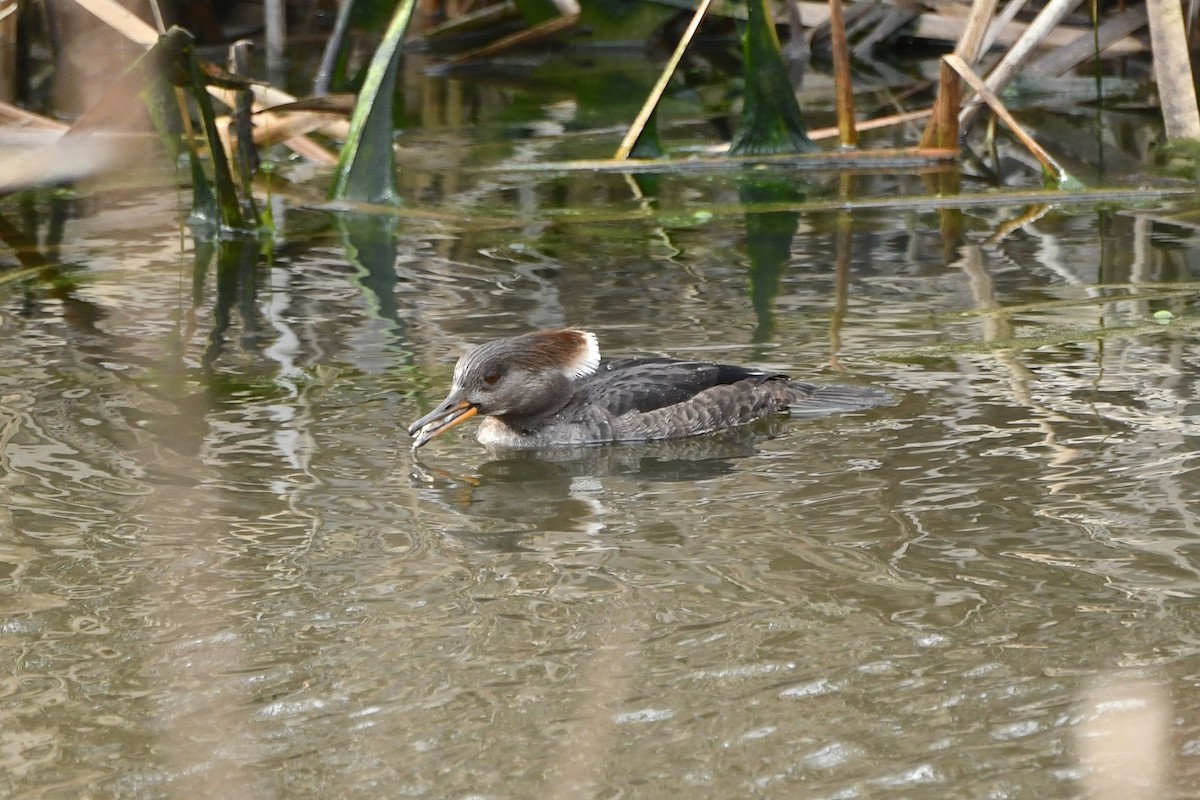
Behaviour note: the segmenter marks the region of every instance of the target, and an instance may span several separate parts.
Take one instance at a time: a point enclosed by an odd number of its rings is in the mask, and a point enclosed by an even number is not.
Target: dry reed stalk
[[[1082,0],[1050,0],[1026,30],[1022,36],[1005,54],[988,75],[985,84],[988,90],[993,93],[1001,91],[1017,73],[1044,39]],[[960,128],[967,129],[983,106],[976,102],[967,104],[959,114]]]
[[[17,85],[18,75],[18,24],[19,18],[17,0],[0,0],[0,101],[14,101],[18,93]]]
[[[961,101],[960,78],[943,57],[940,67],[939,90],[932,112],[931,118],[920,143],[922,147],[958,148],[958,113]]]
[[[850,55],[841,0],[829,0],[831,44],[835,77],[836,112],[840,144],[845,147],[856,147],[858,142],[855,120],[853,89],[850,70]]]
[[[157,43],[160,34],[153,27],[112,0],[74,0],[78,5],[99,18],[127,39],[147,48]],[[336,164],[336,159],[317,143],[305,137],[296,137],[283,143],[295,152],[313,160]],[[255,87],[256,109],[293,102],[297,99],[284,92],[268,87]],[[322,132],[335,138],[344,139],[349,125],[343,120],[323,126]],[[235,105],[227,99],[229,95],[217,87],[209,86],[209,93],[231,107]]]
[[[1016,16],[1026,5],[1027,0],[1010,0],[996,16],[989,26],[981,44],[980,53],[989,51],[1004,30],[1014,21]],[[975,63],[975,59],[967,63]]]
[[[938,94],[933,108],[930,122],[921,140],[921,147],[956,147],[958,139],[958,117],[961,102],[959,80],[952,70],[943,63],[940,76]],[[963,34],[955,49],[955,55],[968,64],[975,64],[983,50],[983,43],[996,10],[997,0],[975,0]]]
[[[470,51],[460,54],[447,62],[452,65],[491,57],[528,44],[546,41],[563,31],[574,27],[581,15],[581,8],[577,0],[551,0],[560,15]]]
[[[1039,161],[1047,172],[1055,175],[1058,181],[1062,182],[1069,179],[1069,175],[1055,159],[1036,142],[1011,115],[997,96],[991,91],[983,80],[964,62],[956,56],[952,54],[944,57],[944,63],[950,66],[973,89],[992,111],[1013,133]]]
[[[74,0],[77,5],[93,14],[111,28],[129,40],[147,49],[157,43],[160,32],[126,9],[112,0]]]
[[[657,106],[687,47],[690,43],[712,0],[701,0],[675,49],[643,105],[613,156],[614,161],[628,159],[632,150],[643,131],[650,117]]]
[[[1147,0],[1146,5],[1150,26],[1154,71],[1168,140],[1187,139],[1200,139],[1200,111],[1198,107],[1188,45],[1187,31],[1184,23],[1181,4],[1176,0]]]
[[[1076,66],[1089,60],[1112,45],[1145,26],[1148,20],[1146,7],[1138,5],[1107,19],[1094,32],[1083,32],[1070,44],[1055,48],[1026,66],[1023,74],[1028,77],[1056,77],[1065,74]]]
[[[953,43],[960,42],[970,22],[970,15],[952,13],[958,4],[951,4],[940,6],[947,13],[923,12],[916,19],[910,33],[914,38]],[[1092,37],[1092,27],[1061,25],[1046,34],[1043,45],[1047,50],[1069,45],[1081,36]],[[810,0],[799,0],[794,3],[804,27],[813,27],[825,24],[830,17],[827,2],[814,2]],[[1148,47],[1135,37],[1127,36],[1111,44],[1105,51],[1105,55],[1114,57],[1146,52]],[[1029,26],[1023,23],[1014,21],[995,31],[995,44],[1011,45],[1020,39]]]
[[[926,108],[890,115],[869,120],[856,122],[856,130],[860,132],[878,129],[925,119],[931,115],[931,109]],[[815,141],[837,137],[840,129],[836,127],[828,127],[809,130],[809,138]]]
[[[61,122],[35,113],[0,100],[0,123],[10,123],[15,125],[30,126],[64,133],[70,126]]]

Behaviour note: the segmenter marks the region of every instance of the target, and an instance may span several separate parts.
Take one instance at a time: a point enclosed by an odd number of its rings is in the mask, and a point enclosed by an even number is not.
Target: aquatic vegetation
[[[183,90],[187,99],[173,113],[158,99],[151,102],[160,133],[173,153],[179,141],[192,162],[187,179],[195,185],[206,174],[213,192],[195,187],[197,217],[217,215],[220,225],[231,230],[259,225],[253,194],[260,150],[281,142],[305,159],[337,164],[329,192],[335,200],[396,204],[394,147],[397,127],[392,101],[400,55],[426,49],[436,70],[470,70],[531,48],[570,47],[588,35],[616,40],[649,36],[677,42],[674,53],[615,153],[630,171],[640,171],[647,160],[683,161],[660,141],[663,103],[676,101],[667,90],[694,80],[676,71],[700,66],[693,39],[736,22],[739,42],[718,45],[736,66],[724,69],[737,125],[728,142],[718,142],[710,158],[727,159],[732,169],[769,153],[808,153],[825,168],[885,168],[916,157],[933,166],[947,162],[947,152],[960,163],[977,164],[972,150],[961,148],[984,102],[1043,166],[1047,180],[1066,189],[1083,184],[1006,111],[1001,91],[1023,72],[1043,78],[1061,75],[1086,60],[1134,51],[1139,45],[1129,34],[1149,24],[1156,63],[1187,64],[1186,29],[1171,14],[1147,15],[1144,8],[1107,16],[1094,9],[1095,32],[1063,24],[1068,2],[1055,0],[1024,27],[992,2],[976,2],[965,20],[935,13],[873,12],[870,4],[848,4],[850,24],[844,23],[842,2],[787,5],[790,35],[784,48],[777,33],[778,8],[760,0],[743,5],[698,3],[685,32],[671,33],[672,11],[648,2],[621,9],[601,3],[583,8],[573,0],[487,5],[467,13],[450,12],[443,24],[412,27],[416,3],[343,3],[314,81],[320,90],[351,88],[355,93],[350,125],[341,117],[349,107],[315,98],[298,102],[280,88],[232,76],[197,58],[182,29],[156,28],[121,9],[113,0],[79,0],[79,8],[97,16],[125,39],[150,50],[131,70],[151,96],[153,83],[165,81]],[[933,110],[917,107],[874,119],[855,119],[851,63],[870,65],[873,51],[902,35],[956,41],[955,54],[946,57]],[[88,113],[73,125],[63,147],[52,140],[19,170],[9,170],[0,192],[120,170],[111,135],[121,130],[110,113]],[[831,56],[836,68],[837,130],[808,131],[795,89],[811,59],[809,39]],[[1168,81],[1165,66],[1157,73],[1168,139],[1199,136],[1194,88]],[[858,133],[926,118],[931,118],[920,145],[899,150],[857,145]],[[370,67],[358,78],[350,68],[348,30],[378,35]],[[835,135],[847,151],[836,165],[824,164],[814,142]],[[102,112],[133,101],[128,78],[113,85],[118,94],[100,99],[92,110]],[[281,15],[268,17],[269,58],[281,59]],[[29,2],[17,11],[29,19],[71,11]],[[208,93],[229,105],[230,117],[215,118]],[[318,131],[338,142],[335,153],[307,134]],[[1008,44],[998,60],[983,58],[995,41]],[[54,155],[68,149],[76,153],[70,168]],[[554,169],[590,169],[595,162],[559,164]],[[978,101],[961,93],[962,80],[978,95]],[[1104,82],[1096,81],[1096,100],[1104,97]],[[221,164],[222,150],[230,153],[229,165]],[[205,153],[207,168],[202,174],[198,161]],[[38,28],[26,23],[25,37]]]

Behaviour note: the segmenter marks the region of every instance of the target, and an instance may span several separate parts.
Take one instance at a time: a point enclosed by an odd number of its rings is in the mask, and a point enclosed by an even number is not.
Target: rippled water
[[[947,249],[936,210],[854,213],[846,293],[835,272],[838,229],[833,213],[691,215],[737,194],[729,178],[691,175],[665,179],[662,214],[585,222],[542,213],[561,188],[578,205],[638,211],[620,176],[525,186],[522,224],[447,229],[418,219],[398,222],[383,273],[351,268],[333,214],[293,209],[271,262],[195,277],[191,240],[179,233],[175,195],[100,194],[69,221],[53,275],[0,282],[0,792],[11,797],[681,797],[1112,797],[1189,796],[1200,777],[1200,541],[1195,514],[1199,368],[1194,331],[1198,237],[1149,213],[1070,207],[1008,227],[1025,209],[986,206],[966,214],[963,239]],[[810,379],[875,385],[896,394],[897,406],[846,416],[766,424],[732,437],[551,455],[498,456],[456,432],[411,455],[403,427],[441,398],[461,348],[500,335],[561,323],[589,326],[609,354],[667,353],[760,364]],[[481,189],[504,202],[511,184]]]

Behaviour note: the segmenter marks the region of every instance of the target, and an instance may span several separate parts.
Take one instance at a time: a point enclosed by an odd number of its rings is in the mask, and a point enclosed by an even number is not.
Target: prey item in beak
[[[458,399],[457,393],[453,393],[445,401],[431,412],[411,424],[408,429],[409,435],[416,438],[411,448],[415,450],[454,427],[475,416],[479,409],[464,399]]]

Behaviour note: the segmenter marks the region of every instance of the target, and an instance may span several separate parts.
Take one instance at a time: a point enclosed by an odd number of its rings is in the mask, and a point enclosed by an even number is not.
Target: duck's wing
[[[596,373],[583,384],[577,397],[584,402],[601,406],[617,417],[631,411],[646,413],[690,401],[703,391],[719,386],[750,380],[757,383],[773,379],[786,380],[786,376],[780,373],[739,366],[656,357],[623,359],[601,363]]]

